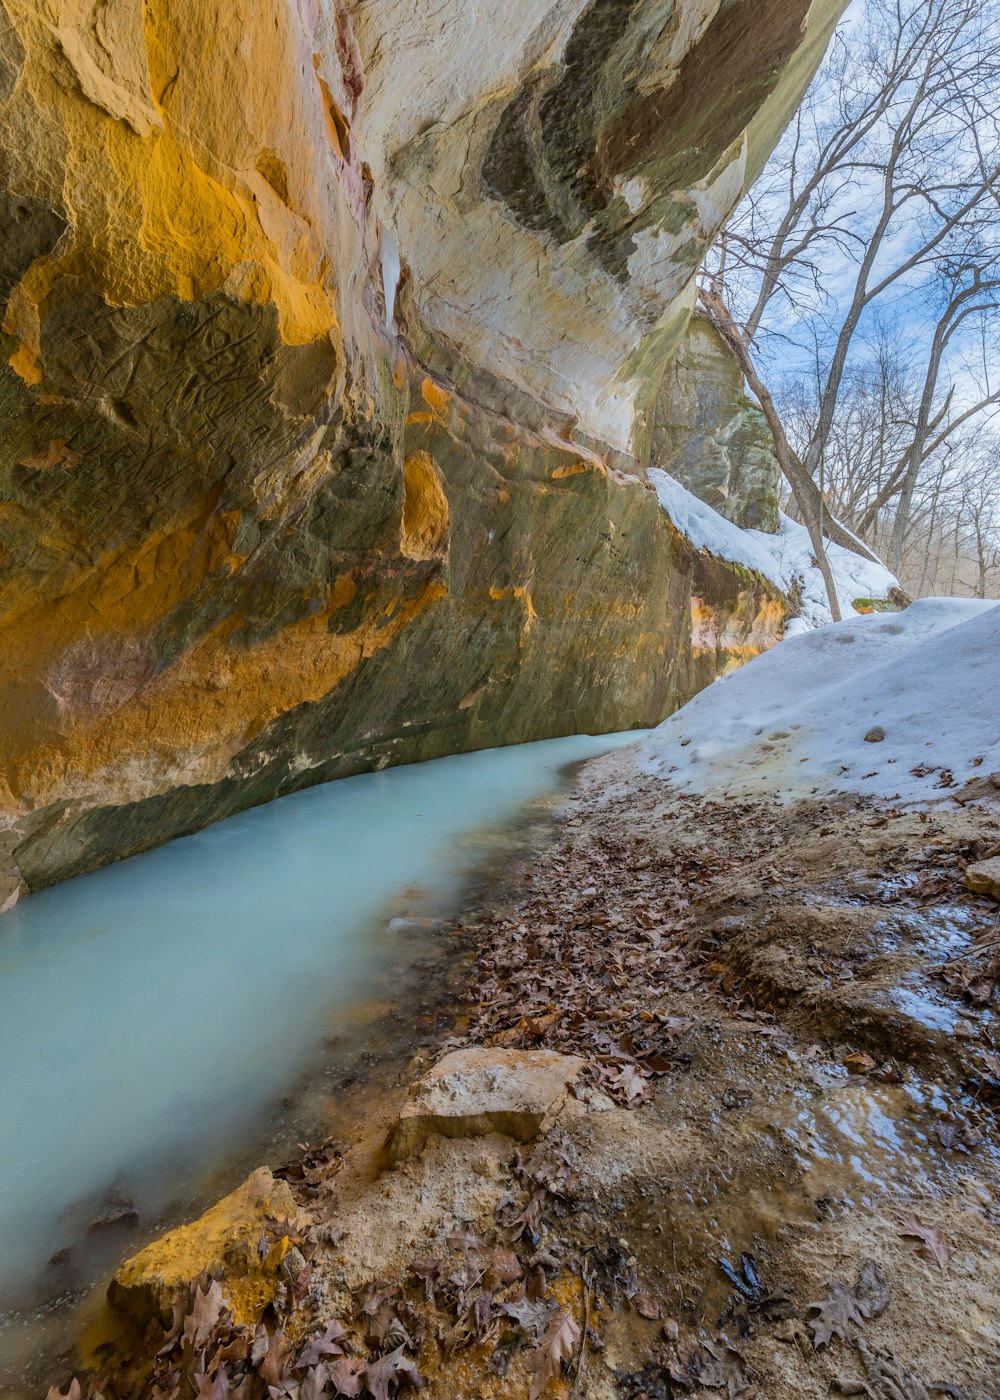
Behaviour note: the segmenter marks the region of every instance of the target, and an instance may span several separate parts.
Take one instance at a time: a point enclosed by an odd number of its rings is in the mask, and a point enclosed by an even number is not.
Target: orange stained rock
[[[588,466],[582,462],[577,462],[572,464],[556,468],[550,474],[552,480],[560,480],[588,472]]]
[[[401,595],[370,613],[356,629],[343,635],[329,632],[329,617],[347,601],[348,586],[333,589],[324,609],[249,647],[234,647],[225,640],[240,620],[232,617],[117,706],[81,711],[49,705],[47,717],[39,696],[45,692],[44,678],[35,673],[34,684],[18,676],[9,690],[0,743],[14,750],[0,766],[11,780],[7,802],[31,807],[72,795],[81,781],[93,801],[107,800],[123,782],[131,800],[178,784],[189,765],[201,783],[221,778],[229,760],[273,719],[303,703],[321,700],[362,662],[396,639],[402,630],[429,605],[447,595],[445,586],[437,580],[420,585],[413,596]],[[11,709],[20,700],[20,740],[11,746],[10,720],[19,718]]]
[[[695,658],[711,655],[722,657],[723,674],[729,674],[779,641],[787,610],[782,599],[767,600],[756,606],[751,594],[741,591],[736,607],[724,614],[697,595],[691,597],[691,639],[692,653]]]
[[[19,465],[35,470],[49,470],[60,467],[66,470],[71,470],[80,462],[80,455],[68,449],[64,439],[51,439],[45,452],[20,458]]]
[[[154,1315],[162,1321],[169,1317],[174,1295],[203,1274],[222,1277],[222,1289],[237,1324],[253,1326],[276,1294],[281,1262],[292,1247],[287,1234],[276,1239],[262,1259],[258,1246],[267,1220],[296,1216],[297,1206],[285,1181],[275,1180],[267,1167],[258,1168],[243,1184],[194,1221],[165,1234],[120,1266],[108,1292],[112,1306],[144,1322]]]
[[[429,377],[424,377],[421,386],[421,391],[424,401],[433,412],[441,418],[445,417],[452,401],[452,395]]]
[[[525,585],[502,586],[492,585],[488,589],[490,598],[495,601],[500,601],[507,598],[512,598],[523,603],[526,616],[525,632],[529,631],[538,617],[529,588]]]
[[[171,294],[190,301],[221,289],[250,303],[276,305],[281,333],[287,343],[303,344],[338,331],[323,231],[284,198],[280,217],[269,211],[265,229],[257,199],[259,160],[264,153],[283,179],[268,181],[273,190],[291,177],[275,146],[262,140],[270,127],[286,125],[285,147],[292,136],[292,115],[270,111],[266,92],[293,59],[299,38],[284,5],[267,0],[241,19],[220,5],[207,5],[195,21],[171,0],[149,0],[137,13],[134,31],[116,33],[116,46],[103,71],[92,55],[86,17],[72,13],[76,0],[59,0],[64,24],[52,29],[29,7],[17,18],[28,55],[22,79],[22,98],[59,127],[64,168],[49,197],[68,208],[70,227],[53,254],[38,258],[26,272],[8,307],[3,329],[21,341],[8,363],[29,386],[41,382],[39,325],[53,287],[61,277],[80,277],[113,305],[142,304]],[[224,82],[205,83],[199,35],[203,30],[214,57],[261,79],[238,92]],[[300,191],[307,202],[320,184],[306,166],[310,148],[300,117],[297,134]],[[230,54],[224,35],[239,23],[241,43]],[[316,131],[320,131],[322,98],[316,88]]]
[[[449,505],[433,459],[425,450],[417,450],[408,455],[404,464],[404,502],[402,523],[401,550],[408,557],[414,559],[427,559],[437,555],[445,541],[449,526]]]
[[[417,409],[407,415],[407,425],[432,424],[447,425],[449,415],[448,411],[453,396],[429,377],[424,376],[421,386],[421,395],[427,407],[426,411]]]

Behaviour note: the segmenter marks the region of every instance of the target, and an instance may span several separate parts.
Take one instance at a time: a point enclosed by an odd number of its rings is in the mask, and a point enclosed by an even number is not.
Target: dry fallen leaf
[[[365,1363],[355,1358],[342,1358],[331,1365],[328,1369],[328,1377],[333,1386],[333,1395],[347,1397],[351,1400],[360,1395],[364,1384]]]
[[[202,1292],[196,1285],[191,1307],[184,1320],[183,1331],[184,1340],[190,1342],[195,1351],[205,1345],[226,1307],[221,1282],[214,1279]]]
[[[562,1364],[570,1360],[580,1335],[580,1328],[567,1310],[559,1310],[554,1315],[546,1328],[545,1332],[529,1363],[532,1377],[529,1400],[538,1400],[550,1380],[559,1376]]]
[[[865,1319],[871,1320],[880,1317],[889,1305],[890,1291],[885,1277],[876,1262],[872,1260],[865,1260],[862,1265],[854,1290],[858,1302],[858,1306]]]
[[[903,1238],[917,1238],[922,1242],[915,1252],[917,1256],[930,1262],[935,1262],[942,1271],[946,1269],[954,1249],[941,1236],[936,1227],[925,1225],[914,1213],[901,1222],[900,1234]]]
[[[754,1378],[741,1353],[724,1336],[719,1343],[704,1342],[704,1351],[710,1355],[701,1362],[698,1380],[701,1385],[713,1389],[725,1388],[731,1400],[738,1396],[745,1395]]]
[[[73,1377],[65,1394],[56,1386],[50,1387],[46,1395],[45,1400],[81,1400],[81,1389],[80,1384],[76,1377]]]
[[[817,1312],[817,1317],[808,1321],[813,1333],[813,1349],[828,1345],[834,1336],[847,1340],[850,1334],[850,1326],[852,1322],[862,1327],[864,1320],[854,1289],[834,1279],[830,1284],[827,1299],[809,1303],[808,1308]]]
[[[421,1389],[427,1382],[420,1374],[413,1361],[404,1355],[404,1348],[400,1346],[385,1356],[368,1364],[365,1375],[365,1386],[375,1400],[389,1400],[389,1386],[405,1378],[414,1389]]]
[[[322,1336],[309,1342],[300,1355],[296,1363],[299,1368],[315,1367],[324,1357],[339,1357],[344,1355],[345,1349],[340,1343],[348,1335],[339,1320],[333,1320]]]

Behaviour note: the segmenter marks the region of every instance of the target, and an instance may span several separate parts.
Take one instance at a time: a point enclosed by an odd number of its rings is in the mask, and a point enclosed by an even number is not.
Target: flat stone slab
[[[475,1047],[449,1053],[420,1080],[413,1085],[390,1140],[390,1157],[394,1163],[415,1153],[435,1134],[451,1138],[475,1137],[497,1132],[524,1143],[545,1132],[566,1100],[570,1087],[586,1063],[582,1058],[551,1051],[523,1051],[491,1047]]]
[[[991,896],[995,899],[1000,900],[1000,855],[968,866],[964,876],[966,885],[975,892]]]
[[[253,1323],[275,1295],[278,1267],[289,1246],[287,1240],[277,1241],[263,1260],[258,1247],[268,1219],[295,1217],[298,1208],[286,1182],[275,1179],[267,1167],[256,1169],[242,1185],[193,1222],[165,1234],[120,1266],[107,1289],[110,1306],[133,1317],[143,1327],[153,1315],[166,1327],[173,1319],[173,1299],[201,1274],[223,1275],[223,1289],[237,1323]]]

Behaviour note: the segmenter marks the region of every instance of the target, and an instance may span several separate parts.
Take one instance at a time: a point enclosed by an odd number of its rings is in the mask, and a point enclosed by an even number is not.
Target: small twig
[[[576,1385],[578,1388],[584,1372],[587,1342],[587,1334],[589,1326],[590,1300],[590,1284],[585,1270],[581,1268],[581,1280],[583,1288],[583,1325],[581,1337],[581,1348],[576,1373]]]
[[[1000,939],[993,939],[986,942],[964,950],[949,957],[944,960],[941,966],[945,966],[977,955],[992,948],[1000,947]]]

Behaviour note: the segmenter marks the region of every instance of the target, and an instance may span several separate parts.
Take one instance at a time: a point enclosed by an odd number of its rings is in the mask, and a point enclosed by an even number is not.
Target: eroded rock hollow
[[[778,636],[786,604],[769,583],[696,550],[673,527],[642,476],[653,446],[694,461],[663,408],[663,372],[687,333],[693,275],[705,248],[769,152],[812,73],[842,6],[839,0],[446,0],[432,7],[393,0],[0,0],[0,315],[0,597],[2,902],[296,787],[369,767],[485,745],[656,722],[714,676]],[[725,496],[731,497],[735,405],[722,404],[712,461],[726,457]],[[701,409],[680,424],[704,445],[713,435]]]

